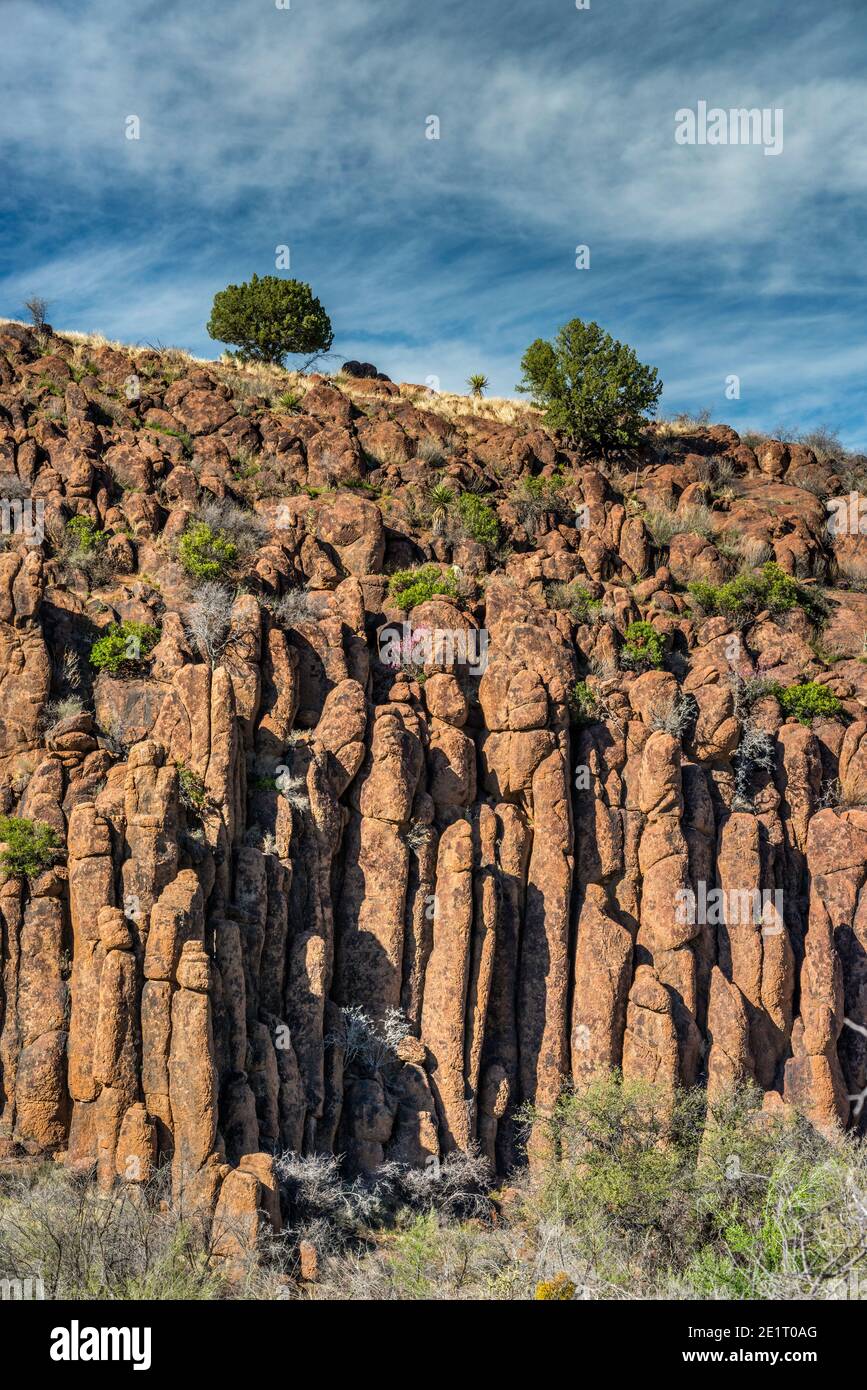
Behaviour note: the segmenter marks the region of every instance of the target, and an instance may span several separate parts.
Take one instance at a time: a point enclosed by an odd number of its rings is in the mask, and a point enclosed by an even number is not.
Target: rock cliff
[[[47,1153],[110,1184],[142,1181],[169,1160],[176,1193],[213,1211],[217,1246],[228,1257],[265,1212],[280,1224],[271,1156],[283,1150],[342,1153],[350,1176],[391,1160],[416,1166],[476,1145],[503,1175],[534,1146],[515,1119],[526,1102],[549,1111],[563,1086],[616,1066],[664,1091],[701,1083],[712,1097],[749,1078],[764,1090],[766,1108],[798,1106],[824,1131],[859,1125],[867,1064],[867,611],[861,534],[828,535],[825,500],[850,492],[849,465],[776,440],[746,442],[727,426],[649,427],[645,447],[617,465],[578,456],[528,409],[458,406],[380,377],[286,378],[150,350],[128,349],[0,323],[0,483],[5,535],[0,560],[0,814],[53,830],[54,852],[32,871],[0,875],[0,1154],[7,1160]],[[790,580],[782,603],[756,585],[753,603],[710,599],[739,569]],[[798,719],[780,693],[806,681],[829,697]],[[95,644],[114,633],[132,644],[119,661],[94,664]],[[221,556],[182,545],[198,523],[230,549]],[[393,577],[423,566],[417,593]]]

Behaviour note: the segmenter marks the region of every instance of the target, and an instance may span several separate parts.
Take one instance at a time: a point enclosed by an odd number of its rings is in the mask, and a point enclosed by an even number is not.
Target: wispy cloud
[[[523,3],[396,0],[294,0],[287,11],[266,0],[227,4],[50,0],[40,5],[6,0],[2,13],[8,37],[0,62],[0,119],[6,168],[0,309],[13,313],[31,288],[48,296],[57,322],[216,352],[204,329],[213,292],[228,281],[271,270],[277,244],[292,246],[292,273],[311,281],[333,315],[338,352],[367,351],[390,375],[439,375],[445,388],[460,388],[470,370],[485,370],[497,392],[512,393],[523,347],[574,314],[596,318],[662,369],[669,409],[715,403],[717,418],[828,417],[864,446],[862,325],[867,292],[862,246],[867,157],[860,130],[867,86],[857,55],[867,32],[862,6],[842,4],[824,16],[805,0],[725,8],[713,0],[614,1],[579,12],[562,0]],[[785,152],[768,160],[757,147],[683,147],[674,142],[674,112],[701,99],[722,107],[767,106],[784,109]],[[728,372],[742,375],[743,398],[731,407],[721,393]],[[577,243],[591,246],[591,270],[573,267]],[[439,141],[425,140],[425,118],[435,113],[442,124]],[[129,115],[141,118],[141,139],[124,138]]]

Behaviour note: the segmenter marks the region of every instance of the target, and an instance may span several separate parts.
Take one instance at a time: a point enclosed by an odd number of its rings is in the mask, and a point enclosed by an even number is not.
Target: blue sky
[[[54,326],[102,332],[115,339],[180,345],[207,357],[220,352],[204,331],[214,291],[253,272],[275,273],[275,247],[289,244],[292,276],[311,282],[335,324],[334,359],[364,356],[395,379],[438,378],[443,389],[462,389],[470,371],[486,372],[494,394],[514,395],[522,349],[573,316],[596,320],[661,370],[664,413],[706,407],[738,428],[836,426],[849,446],[867,450],[867,101],[865,0],[749,0],[596,0],[580,12],[570,0],[298,0],[279,10],[273,0],[0,0],[4,39],[0,52],[0,314],[17,317],[28,292],[47,297]],[[776,158],[753,146],[681,146],[674,139],[676,111],[702,100],[719,107],[783,108],[784,149]],[[574,268],[578,244],[590,246],[590,270]],[[724,398],[728,376],[740,377],[740,400]],[[440,117],[440,140],[424,138],[429,115]],[[124,137],[129,115],[141,119],[141,139]]]

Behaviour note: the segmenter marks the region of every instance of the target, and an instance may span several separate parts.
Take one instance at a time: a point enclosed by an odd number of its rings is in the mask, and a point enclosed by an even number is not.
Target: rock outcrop
[[[815,496],[797,483],[817,462],[797,445],[749,447],[724,426],[671,436],[653,430],[630,468],[638,483],[628,507],[611,472],[549,436],[532,410],[516,425],[479,412],[447,418],[429,394],[348,363],[345,389],[314,375],[293,411],[268,403],[267,385],[238,369],[50,338],[0,324],[0,497],[39,505],[42,535],[9,530],[0,560],[0,813],[49,828],[55,849],[38,865],[0,875],[0,1154],[53,1155],[111,1184],[142,1182],[170,1162],[175,1194],[213,1215],[215,1255],[230,1264],[281,1216],[272,1158],[281,1151],[342,1153],[350,1173],[369,1173],[386,1159],[421,1167],[455,1149],[479,1148],[502,1175],[526,1156],[517,1114],[528,1103],[544,1116],[563,1090],[613,1068],[668,1095],[678,1086],[706,1085],[711,1103],[748,1080],[829,1132],[866,1124],[867,1011],[867,668],[859,661],[867,616],[858,591],[824,583],[825,625],[835,661],[820,658],[808,602],[733,619],[700,611],[685,589],[695,579],[719,585],[732,573],[723,538],[742,533],[808,596],[830,578],[834,547]],[[640,507],[689,504],[722,458],[731,484],[711,512],[715,542],[683,529],[661,554]],[[185,572],[178,541],[200,516],[236,550],[219,588]],[[434,473],[453,490],[480,493],[509,550],[439,514],[427,488]],[[96,639],[123,622],[155,629],[155,642],[99,672],[90,659]],[[778,691],[805,676],[831,695],[833,710],[806,724],[784,716]],[[403,610],[392,572],[427,565],[439,579]],[[643,620],[660,636],[660,664],[631,657],[626,631]],[[384,656],[384,632],[447,636]],[[548,508],[522,503],[521,478],[541,478]],[[744,732],[762,733],[764,754],[748,765]],[[829,496],[845,485],[827,464]]]

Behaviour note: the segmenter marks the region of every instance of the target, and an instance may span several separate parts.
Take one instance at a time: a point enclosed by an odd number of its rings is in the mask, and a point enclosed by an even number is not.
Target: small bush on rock
[[[489,550],[495,550],[500,542],[500,525],[496,514],[491,505],[475,493],[465,492],[458,497],[455,508],[459,531]]]
[[[446,455],[438,439],[428,435],[419,442],[417,450],[418,458],[434,467],[442,467],[446,461]]]
[[[213,532],[231,538],[231,542],[236,548],[238,557],[243,559],[257,550],[268,538],[268,529],[259,516],[248,508],[240,506],[228,497],[207,502],[198,509],[197,520],[209,526]]]
[[[659,698],[652,706],[649,712],[651,729],[665,733],[677,738],[682,738],[697,716],[698,710],[697,703],[692,695],[679,692],[672,696]]]
[[[184,571],[195,580],[217,580],[226,576],[238,560],[238,547],[221,531],[215,531],[207,522],[200,521],[189,524],[180,541],[178,547],[179,558]]]
[[[760,573],[744,572],[725,584],[717,586],[701,581],[691,584],[688,589],[707,615],[721,615],[736,621],[747,621],[765,608],[775,615],[802,606],[815,621],[822,615],[823,607],[820,598],[803,587],[773,560],[764,563]]]
[[[526,476],[510,494],[509,500],[514,508],[520,523],[524,528],[529,538],[533,539],[537,534],[541,520],[549,514],[561,519],[573,511],[563,496],[563,479]]]
[[[775,693],[786,716],[795,716],[801,724],[809,725],[815,717],[836,715],[840,711],[841,705],[840,700],[825,686],[812,681],[778,688]]]
[[[283,628],[291,628],[302,622],[310,619],[312,614],[311,596],[307,591],[298,589],[291,589],[278,598],[269,601],[267,605],[277,625]]]
[[[71,518],[66,524],[66,530],[74,544],[75,548],[85,553],[93,552],[105,543],[106,535],[88,515],[78,515]]]
[[[570,583],[553,583],[546,586],[545,595],[549,607],[567,613],[576,624],[585,624],[591,622],[597,617],[602,607],[601,601],[593,599],[588,589],[577,580]]]
[[[594,722],[599,716],[597,699],[593,692],[584,681],[579,681],[569,690],[568,699],[571,721],[578,726]]]
[[[151,625],[129,621],[124,621],[118,624],[112,624],[103,636],[94,643],[90,653],[90,663],[97,671],[105,671],[112,675],[122,674],[140,666],[144,662],[159,639],[159,629]]]
[[[396,1047],[409,1031],[409,1025],[401,1010],[393,1007],[387,1008],[381,1022],[377,1021],[360,1006],[344,1006],[341,1012],[341,1034],[327,1037],[326,1043],[341,1045],[343,1053],[344,1064],[351,1072],[364,1074],[381,1070],[397,1062]]]
[[[66,583],[72,584],[80,580],[81,575],[85,575],[92,585],[98,586],[109,582],[113,577],[113,569],[107,546],[108,535],[88,515],[76,515],[66,523],[64,536],[58,551],[58,559],[65,573]]]
[[[695,534],[705,539],[711,539],[713,535],[712,511],[705,504],[693,504],[677,509],[661,507],[649,508],[644,516],[644,520],[656,546],[662,548],[667,547],[677,534]]]
[[[179,791],[179,799],[182,806],[196,815],[201,815],[208,806],[208,799],[203,779],[183,761],[179,761],[175,764],[178,775]]]
[[[748,803],[753,779],[756,772],[761,771],[771,772],[774,767],[775,755],[773,738],[763,730],[748,722],[744,727],[740,743],[733,759],[733,765],[735,772],[735,794],[737,803]]]
[[[635,621],[628,626],[625,636],[625,643],[620,655],[621,663],[625,668],[636,669],[657,668],[661,666],[665,647],[665,637],[646,621]]]
[[[439,595],[456,597],[458,593],[457,577],[448,573],[443,573],[435,564],[428,564],[415,569],[396,571],[389,579],[389,596],[397,607],[407,611]]]
[[[425,500],[425,510],[432,529],[435,535],[440,535],[444,532],[455,497],[453,490],[445,483],[435,483],[428,491]]]
[[[196,651],[215,668],[231,640],[231,621],[235,595],[228,587],[213,581],[205,581],[197,591],[196,601],[190,605],[184,623],[186,634]]]
[[[59,848],[58,838],[54,828],[43,822],[5,815],[0,817],[0,842],[4,842],[4,848],[0,854],[0,867],[5,872],[16,877],[34,878],[54,862]]]
[[[83,713],[85,709],[82,699],[78,695],[72,694],[48,702],[44,707],[40,720],[40,727],[47,737],[61,724],[67,720]]]

